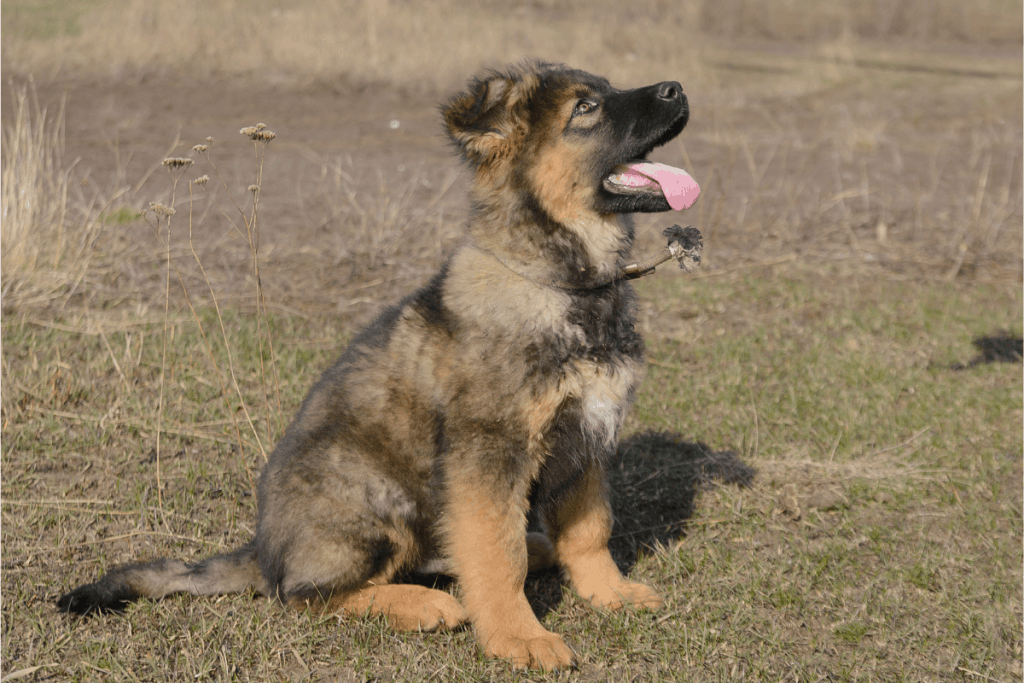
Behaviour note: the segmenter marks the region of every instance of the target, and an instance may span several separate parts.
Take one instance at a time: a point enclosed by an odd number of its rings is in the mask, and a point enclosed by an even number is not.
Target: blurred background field
[[[416,261],[429,270],[457,236],[465,208],[461,191],[449,191],[456,168],[441,137],[434,106],[479,69],[533,56],[586,68],[624,86],[674,79],[683,83],[694,112],[686,134],[657,154],[659,160],[688,166],[703,188],[701,204],[686,216],[708,239],[707,268],[787,256],[868,261],[898,272],[985,278],[1019,277],[1021,244],[1021,5],[1006,1],[949,2],[941,0],[573,3],[341,2],[35,2],[12,0],[3,3],[4,121],[16,121],[17,85],[34,78],[34,95],[51,120],[50,146],[78,180],[66,183],[73,211],[130,218],[169,191],[163,174],[151,173],[164,154],[186,152],[210,134],[219,141],[215,152],[228,179],[245,188],[250,156],[244,147],[225,145],[240,127],[264,120],[282,135],[274,145],[262,208],[268,222],[263,238],[277,259],[304,258],[304,247],[349,262],[372,242],[371,269],[381,258],[402,257],[408,268],[383,275],[421,277]],[[414,235],[382,225],[383,215],[410,217],[430,206]],[[124,244],[114,225],[102,241],[106,249],[139,247],[137,234]],[[13,224],[4,251],[34,265],[29,249],[12,246]],[[352,192],[376,198],[373,208],[347,200]],[[352,221],[378,234],[352,240]],[[5,277],[10,284],[21,272],[8,257]],[[45,238],[43,251],[67,240]],[[287,278],[269,279],[268,286],[286,287]],[[121,269],[138,261],[115,259]]]
[[[971,362],[976,337],[1019,345],[1022,325],[1022,74],[1022,4],[1007,0],[686,0],[481,2],[372,0],[360,2],[4,0],[0,6],[3,148],[2,270],[2,674],[33,680],[240,680],[493,679],[509,676],[501,665],[477,660],[470,635],[394,636],[377,622],[341,624],[281,611],[246,597],[141,604],[126,618],[67,623],[51,607],[56,594],[118,562],[162,555],[195,558],[248,540],[254,520],[252,479],[309,385],[363,322],[425,281],[461,239],[467,178],[441,134],[436,105],[481,69],[533,56],[601,73],[622,88],[678,79],[690,99],[691,121],[683,134],[652,157],[688,169],[703,188],[698,204],[685,214],[638,217],[638,254],[659,248],[664,224],[693,224],[704,235],[704,261],[695,277],[665,268],[642,282],[640,327],[649,342],[650,372],[626,429],[631,445],[615,464],[618,558],[668,594],[667,611],[652,618],[596,615],[543,575],[528,585],[536,609],[579,648],[582,680],[1021,680],[1023,382],[1019,364]],[[694,486],[673,459],[699,452],[698,441],[758,469],[752,487]],[[238,134],[260,121],[278,136],[265,147]],[[192,167],[171,173],[160,163],[168,156],[192,158]]]
[[[869,41],[903,50],[938,44],[986,49],[1020,46],[1021,6],[1011,0],[868,0],[777,0],[769,3],[752,0],[641,0],[627,3],[484,0],[480,2],[376,0],[358,2],[237,0],[147,2],[143,0],[58,2],[10,0],[3,3],[4,67],[33,72],[104,72],[114,75],[153,70],[177,70],[193,75],[240,74],[302,79],[343,77],[359,83],[384,82],[418,88],[449,90],[482,64],[501,64],[529,54],[580,65],[626,83],[664,71],[692,81],[704,65],[701,59],[723,41],[764,41],[780,49],[815,46],[827,51],[848,42]]]

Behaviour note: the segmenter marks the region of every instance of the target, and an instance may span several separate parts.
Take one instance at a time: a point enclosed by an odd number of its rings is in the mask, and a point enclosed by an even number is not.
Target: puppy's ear
[[[535,64],[511,68],[504,72],[490,71],[471,80],[465,92],[454,95],[440,108],[447,133],[464,158],[476,167],[501,157],[512,154],[525,135],[528,124],[526,113],[527,102],[538,86],[540,81]]]

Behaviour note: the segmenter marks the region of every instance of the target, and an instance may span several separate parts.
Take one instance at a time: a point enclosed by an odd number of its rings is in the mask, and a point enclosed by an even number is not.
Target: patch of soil
[[[239,134],[240,128],[264,122],[277,136],[267,147],[259,197],[259,277],[269,308],[360,323],[424,282],[459,241],[468,211],[466,174],[444,137],[437,110],[447,93],[422,94],[387,85],[358,88],[340,81],[288,83],[244,79],[194,80],[163,73],[126,82],[98,78],[36,84],[39,100],[52,114],[66,100],[65,160],[74,161],[81,192],[125,190],[122,201],[135,209],[170,200],[173,182],[160,163],[165,156],[194,156],[198,162],[182,176],[183,182],[206,172],[213,180],[206,186],[220,210],[197,193],[190,245],[188,185],[178,183],[170,251],[190,297],[203,299],[209,279],[221,300],[254,307],[254,281],[249,239],[228,196],[249,207],[257,172],[255,145]],[[750,265],[816,261],[875,276],[1020,280],[1020,189],[1020,135],[1020,93],[999,79],[915,74],[921,81],[897,86],[889,72],[864,70],[833,87],[809,87],[794,95],[773,80],[756,87],[687,86],[694,115],[680,139],[658,150],[651,158],[690,168],[701,181],[702,199],[687,214],[637,216],[638,260],[665,246],[660,230],[673,222],[698,227],[705,241],[700,274],[743,272]],[[140,220],[122,226],[110,240],[107,274],[84,294],[94,307],[139,302],[162,309],[165,277],[163,236]],[[210,136],[215,174],[191,148]],[[4,121],[11,120],[12,97],[0,101]],[[203,274],[190,255],[194,245],[204,266]]]
[[[78,183],[86,196],[96,191],[108,197],[116,187],[126,189],[125,203],[143,210],[153,201],[168,203],[173,180],[160,164],[166,156],[193,156],[197,162],[183,177],[184,182],[205,173],[212,177],[208,187],[231,218],[245,228],[214,173],[191,148],[213,137],[210,156],[235,200],[244,207],[251,201],[246,189],[256,181],[256,145],[238,133],[241,128],[263,122],[277,137],[266,148],[259,203],[261,281],[270,305],[311,313],[364,318],[383,300],[393,300],[414,287],[439,266],[443,249],[450,249],[466,216],[464,192],[457,186],[439,197],[443,180],[460,166],[444,138],[437,113],[437,98],[406,93],[387,87],[359,90],[324,83],[297,87],[233,80],[199,82],[163,77],[127,83],[97,80],[36,84],[39,102],[52,115],[65,102],[65,163],[76,162]],[[450,229],[442,235],[407,235],[407,242],[442,241],[426,261],[370,272],[346,262],[347,225],[337,215],[340,206],[348,219],[356,212],[334,182],[340,168],[344,184],[366,211],[364,196],[383,202],[412,188],[411,209],[431,201]],[[197,200],[197,217],[203,215],[202,227],[194,226],[193,239],[210,279],[229,296],[251,297],[251,260],[247,240],[233,231],[226,219]],[[154,229],[139,220],[122,227],[127,256],[109,298],[139,292],[163,303],[162,242]],[[172,253],[188,255],[188,186],[178,183]],[[2,101],[4,120],[12,119],[12,97]],[[386,286],[354,289],[378,280]],[[189,269],[189,259],[178,259],[181,268]],[[200,295],[206,286],[193,288]]]

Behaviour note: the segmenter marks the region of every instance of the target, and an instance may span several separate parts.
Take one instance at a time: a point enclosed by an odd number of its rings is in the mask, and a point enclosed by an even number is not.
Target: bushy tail
[[[101,611],[122,611],[128,603],[140,598],[160,598],[176,592],[185,592],[196,595],[214,595],[252,590],[265,593],[264,584],[256,559],[255,542],[229,553],[212,557],[195,564],[166,559],[122,565],[113,569],[94,583],[83,585],[60,597],[56,604],[61,611],[84,615]]]

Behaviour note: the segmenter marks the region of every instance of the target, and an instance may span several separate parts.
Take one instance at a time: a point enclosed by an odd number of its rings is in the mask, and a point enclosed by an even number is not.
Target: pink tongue
[[[659,184],[666,199],[673,210],[679,211],[690,208],[696,201],[699,195],[700,189],[695,180],[684,170],[658,163],[641,162],[628,165],[633,173],[628,175],[638,174],[645,176]]]

